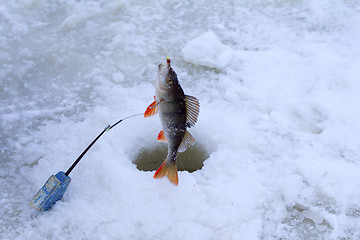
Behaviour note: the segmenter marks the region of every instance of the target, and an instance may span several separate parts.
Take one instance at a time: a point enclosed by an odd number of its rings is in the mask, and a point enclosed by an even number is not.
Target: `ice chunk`
[[[182,53],[185,60],[194,64],[199,65],[206,66],[212,68],[216,68],[220,69],[226,67],[231,60],[233,56],[233,50],[219,41],[217,36],[213,31],[209,31],[192,40],[188,41],[186,45],[182,50]]]

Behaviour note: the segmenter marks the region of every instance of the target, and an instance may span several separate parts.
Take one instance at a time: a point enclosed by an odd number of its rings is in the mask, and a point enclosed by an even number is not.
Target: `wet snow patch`
[[[322,236],[330,233],[333,229],[333,228],[329,221],[319,212],[301,204],[296,204],[293,206],[287,206],[288,215],[285,220],[289,225],[295,231],[297,236],[301,236],[302,239],[316,239]]]

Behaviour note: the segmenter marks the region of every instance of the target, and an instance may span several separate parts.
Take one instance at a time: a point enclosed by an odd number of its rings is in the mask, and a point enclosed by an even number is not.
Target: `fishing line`
[[[181,163],[179,164],[181,164],[183,169],[185,170],[183,171],[187,171],[185,168],[185,167],[182,160],[177,156],[177,161]]]
[[[114,124],[110,126],[110,125],[106,128],[106,132],[107,131],[111,129],[116,126],[116,125],[124,120],[129,119],[127,118],[131,118],[137,116],[143,115],[145,113],[138,113],[140,114],[135,114],[124,118],[120,120]]]
[[[104,132],[108,131],[124,120],[137,116],[143,115],[143,113],[138,113],[140,114],[135,114],[121,119],[117,122],[112,125],[108,125],[93,141],[80,155],[76,160],[66,172],[65,175],[68,176],[73,169],[79,162],[87,152],[93,145],[103,134]]]

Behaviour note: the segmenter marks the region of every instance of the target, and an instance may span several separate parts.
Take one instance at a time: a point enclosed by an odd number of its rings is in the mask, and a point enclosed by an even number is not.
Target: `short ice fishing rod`
[[[68,176],[75,167],[80,161],[87,152],[103,134],[111,129],[124,120],[130,118],[137,116],[143,115],[143,113],[138,113],[140,114],[135,114],[121,119],[117,122],[112,125],[108,125],[91,143],[80,155],[76,160],[65,173],[63,171],[59,171],[56,175],[51,175],[42,188],[38,192],[30,202],[33,208],[40,211],[46,211],[50,209],[56,202],[61,199],[65,192],[69,184],[70,184],[71,178]]]

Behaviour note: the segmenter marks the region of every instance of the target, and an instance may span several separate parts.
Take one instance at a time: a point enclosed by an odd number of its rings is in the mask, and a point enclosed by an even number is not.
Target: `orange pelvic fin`
[[[178,184],[178,178],[176,162],[174,161],[167,162],[167,158],[163,163],[157,170],[154,175],[153,178],[163,178],[161,177],[167,176],[171,183],[175,185],[176,187]]]
[[[158,110],[158,105],[156,101],[156,100],[150,104],[147,108],[144,114],[144,117],[150,117],[156,114],[157,114]]]
[[[163,129],[162,131],[160,131],[158,135],[157,140],[165,142],[167,142],[167,140],[165,136]]]

